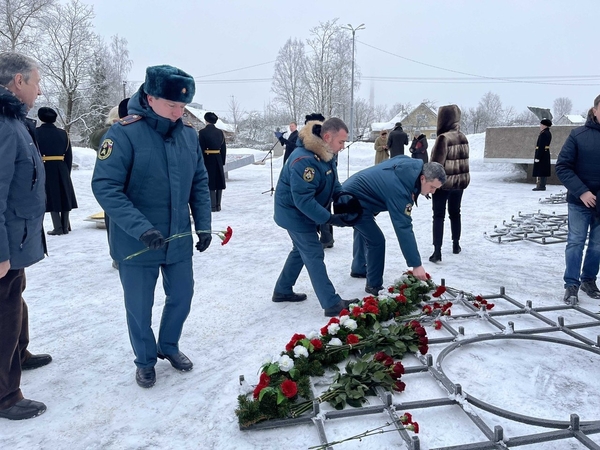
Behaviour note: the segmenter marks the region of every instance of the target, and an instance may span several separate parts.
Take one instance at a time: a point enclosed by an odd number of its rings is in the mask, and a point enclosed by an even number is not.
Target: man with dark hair
[[[588,113],[585,125],[572,130],[559,153],[556,164],[556,174],[567,189],[568,217],[568,234],[565,252],[564,292],[564,302],[571,305],[578,304],[578,292],[579,288],[591,298],[600,299],[600,292],[596,283],[600,265],[600,204],[598,197],[600,190],[600,95],[597,95]],[[587,249],[584,254],[587,239]]]
[[[51,363],[51,355],[32,355],[27,349],[29,340],[28,325],[28,307],[21,296],[26,286],[25,268],[43,259],[46,252],[46,245],[43,230],[43,221],[46,207],[45,194],[45,173],[42,160],[35,139],[35,121],[25,117],[41,93],[39,85],[40,77],[37,64],[33,59],[16,53],[0,53],[0,274],[0,417],[15,420],[32,418],[43,413],[47,409],[43,403],[25,399],[20,389],[21,370],[33,369]]]
[[[225,136],[222,130],[218,129],[215,124],[218,122],[218,116],[212,112],[207,112],[204,116],[206,127],[199,131],[199,138],[200,146],[204,154],[203,156],[205,165],[207,170],[212,212],[217,212],[221,211],[221,206],[222,190],[226,188],[224,166],[226,162],[226,147]]]
[[[388,211],[402,252],[408,266],[413,268],[413,273],[418,279],[425,280],[427,276],[422,264],[412,226],[412,209],[420,193],[427,197],[441,187],[446,180],[446,176],[443,166],[437,163],[423,164],[422,160],[399,156],[358,172],[343,183],[342,190],[355,196],[362,206],[362,215],[354,227],[353,258],[350,275],[355,278],[366,278],[365,292],[376,296],[383,287],[383,278],[385,259],[385,236],[375,221],[375,216],[382,211]]]
[[[178,349],[184,323],[190,311],[194,284],[192,260],[193,238],[187,234],[191,231],[190,210],[193,217],[195,230],[199,240],[195,248],[200,252],[206,251],[211,241],[211,220],[208,178],[196,132],[191,124],[182,122],[185,106],[194,98],[195,86],[194,78],[174,66],[162,65],[147,68],[145,81],[128,102],[129,115],[110,128],[100,146],[92,180],[92,190],[99,204],[110,217],[109,243],[111,255],[117,263],[124,296],[130,340],[135,354],[136,382],[140,387],[149,388],[155,384],[156,376],[154,367],[158,358],[168,360],[175,369],[184,372],[193,369],[193,362]],[[157,341],[151,328],[154,293],[160,271],[166,296]],[[182,234],[179,238],[166,242],[165,238]]]
[[[390,154],[390,158],[400,155],[404,155],[404,146],[408,144],[408,136],[403,130],[401,122],[397,122],[394,127],[394,128],[389,134],[387,142],[387,146],[389,150]]]
[[[294,293],[293,288],[302,269],[306,265],[314,290],[326,316],[333,317],[349,306],[352,301],[342,300],[329,279],[324,261],[324,252],[317,233],[317,226],[321,224],[332,224],[338,226],[348,226],[343,215],[331,214],[327,208],[335,194],[340,192],[341,188],[338,178],[334,155],[343,149],[348,133],[347,126],[339,118],[331,118],[324,122],[314,120],[308,122],[299,134],[298,146],[282,169],[275,193],[274,219],[279,226],[286,229],[292,241],[292,248],[276,283],[272,299],[275,302],[296,302],[306,300],[306,294]]]

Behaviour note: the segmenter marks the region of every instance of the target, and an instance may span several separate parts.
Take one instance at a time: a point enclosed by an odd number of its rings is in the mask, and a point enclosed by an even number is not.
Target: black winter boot
[[[47,234],[50,235],[62,235],[63,233],[62,224],[60,216],[60,213],[56,212],[50,212],[53,225],[53,230],[48,231]]]
[[[454,240],[456,241],[453,241],[453,254],[458,254],[461,252],[461,248],[458,240]]]
[[[442,261],[441,251],[441,247],[435,247],[434,252],[429,258],[429,261],[432,262],[436,263]]]

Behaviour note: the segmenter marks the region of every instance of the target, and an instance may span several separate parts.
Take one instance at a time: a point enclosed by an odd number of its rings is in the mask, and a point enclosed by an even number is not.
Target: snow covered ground
[[[106,232],[83,219],[100,211],[89,186],[96,152],[89,149],[75,149],[75,161],[81,165],[72,175],[79,204],[71,216],[73,232],[65,236],[48,236],[49,257],[27,270],[28,286],[24,296],[29,306],[32,353],[50,352],[55,360],[46,367],[23,373],[21,387],[26,397],[45,402],[49,408],[43,416],[23,422],[0,421],[0,447],[8,449],[301,449],[320,444],[314,427],[307,426],[261,431],[239,431],[235,412],[240,386],[237,377],[242,374],[253,384],[265,355],[279,354],[294,332],[307,333],[327,323],[305,272],[301,274],[295,291],[308,293],[308,300],[298,304],[272,304],[272,289],[290,247],[289,236],[272,221],[273,196],[261,193],[270,189],[270,164],[251,165],[231,172],[221,210],[213,215],[213,229],[234,228],[233,239],[224,247],[216,239],[206,253],[194,254],[196,293],[179,347],[196,363],[193,372],[178,373],[165,361],[157,362],[157,383],[153,389],[141,389],[135,384],[133,357],[127,334],[121,287],[107,251]],[[478,294],[496,293],[504,285],[508,294],[522,303],[530,299],[535,307],[561,305],[564,244],[540,245],[529,242],[495,244],[484,239],[483,234],[519,212],[566,212],[566,204],[548,205],[539,204],[540,193],[530,191],[533,186],[518,182],[525,175],[514,167],[483,164],[484,134],[470,136],[472,181],[463,198],[463,220],[462,253],[453,256],[447,221],[442,263],[432,265],[427,259],[431,253],[431,202],[422,197],[413,212],[414,227],[425,267],[437,283],[444,277],[448,285]],[[448,373],[472,394],[507,410],[564,421],[575,408],[584,420],[598,420],[600,366],[597,355],[545,343],[522,341],[480,343],[465,351],[451,353],[446,360]],[[421,449],[480,441],[481,433],[452,406],[412,411],[421,428]],[[363,296],[364,280],[350,278],[352,230],[335,229],[335,247],[325,251],[329,276],[343,298]],[[386,212],[377,220],[388,237],[384,282],[388,285],[407,269]],[[375,155],[371,143],[356,144],[340,155],[340,179],[372,164]],[[374,416],[334,421],[326,430],[330,439],[341,439],[385,423],[385,416]],[[408,389],[394,401],[408,401],[445,395],[442,389],[426,374],[403,377]],[[369,449],[398,448],[399,438],[394,432],[336,446],[341,449]],[[473,409],[504,429],[506,436],[543,431],[526,426]],[[585,447],[573,440],[521,447],[528,449],[579,449]],[[481,320],[463,320],[467,336],[491,331]],[[157,287],[154,320],[157,327],[164,298],[161,285]],[[581,294],[581,306],[597,312],[600,302]],[[499,318],[504,325],[510,320],[523,329],[530,317]],[[234,153],[253,153],[260,159],[265,152],[234,148]],[[283,160],[273,160],[275,184]],[[565,189],[560,186],[549,186],[543,197]],[[586,333],[593,340],[599,329],[591,328]],[[428,329],[431,338],[444,332]],[[432,346],[434,356],[442,349]],[[47,216],[46,229],[52,226]]]

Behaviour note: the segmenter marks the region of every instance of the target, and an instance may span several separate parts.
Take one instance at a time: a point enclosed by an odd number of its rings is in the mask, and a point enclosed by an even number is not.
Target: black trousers
[[[22,297],[22,293],[25,289],[26,285],[24,269],[8,270],[4,277],[0,279],[0,409],[5,409],[12,406],[23,398],[20,388],[21,372],[21,363],[29,357],[27,346],[29,342],[28,325],[28,311],[27,306]]]
[[[438,189],[432,196],[433,222],[433,246],[441,249],[443,238],[446,203],[448,206],[448,213],[450,220],[452,239],[454,241],[460,240],[461,234],[461,203],[464,189],[450,190],[446,190]]]

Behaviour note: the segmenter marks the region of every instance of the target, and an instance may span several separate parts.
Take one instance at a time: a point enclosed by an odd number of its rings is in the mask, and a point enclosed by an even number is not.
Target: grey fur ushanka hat
[[[146,76],[143,88],[144,92],[151,96],[177,102],[190,103],[194,97],[195,91],[195,81],[189,74],[175,67],[167,65],[159,65],[146,68]]]

